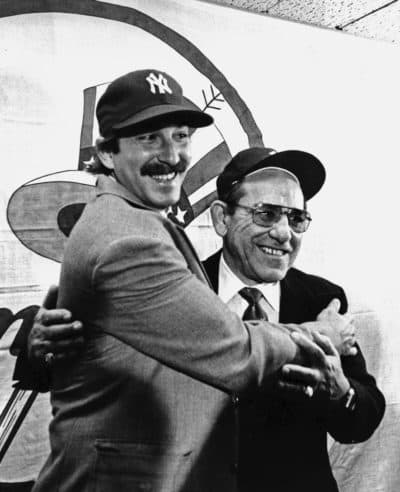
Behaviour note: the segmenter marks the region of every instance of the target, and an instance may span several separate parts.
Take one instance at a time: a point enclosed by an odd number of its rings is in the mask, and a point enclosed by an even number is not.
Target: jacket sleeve
[[[365,360],[359,348],[358,354],[353,357],[350,356],[342,357],[342,366],[345,374],[349,380],[351,386],[355,391],[355,405],[353,409],[347,409],[343,401],[331,401],[329,407],[328,430],[334,439],[342,443],[352,443],[365,441],[371,436],[381,421],[383,417],[385,409],[385,400],[383,395],[377,387],[374,377],[370,375],[367,371]]]
[[[32,364],[28,357],[28,338],[34,323],[35,316],[40,306],[29,306],[15,315],[14,318],[23,320],[20,327],[10,348],[10,353],[17,357],[13,374],[14,386],[19,389],[28,390],[33,390],[43,392],[49,391],[50,381],[49,373],[45,364]]]
[[[331,401],[329,405],[328,430],[332,437],[339,442],[344,443],[353,443],[365,441],[371,436],[381,421],[383,417],[385,409],[385,400],[383,395],[377,387],[374,377],[367,372],[366,362],[359,346],[357,356],[351,356],[341,357],[343,371],[355,392],[355,405],[353,409],[347,409],[343,400],[335,401]],[[341,312],[346,312],[348,308],[348,302],[344,291],[340,288]]]
[[[112,241],[96,260],[92,272],[92,289],[95,293],[96,303],[93,325],[125,342],[137,350],[183,373],[228,392],[239,392],[254,387],[259,387],[269,383],[269,376],[275,373],[286,363],[295,359],[299,351],[284,326],[263,322],[244,323],[232,313],[210,288],[190,272],[183,256],[171,241],[165,240],[165,236],[135,236]]]

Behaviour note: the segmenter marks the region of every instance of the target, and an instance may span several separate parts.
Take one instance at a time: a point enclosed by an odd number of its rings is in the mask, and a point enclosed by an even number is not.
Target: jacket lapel
[[[168,219],[165,220],[166,227],[174,241],[174,242],[177,247],[181,252],[185,259],[189,268],[198,278],[200,280],[210,285],[210,282],[207,275],[205,270],[191,242],[182,227],[179,226]]]
[[[210,281],[212,289],[218,294],[218,290],[219,284],[218,286],[219,272],[219,264],[222,251],[221,249],[214,254],[208,258],[204,262],[203,260],[203,265]]]

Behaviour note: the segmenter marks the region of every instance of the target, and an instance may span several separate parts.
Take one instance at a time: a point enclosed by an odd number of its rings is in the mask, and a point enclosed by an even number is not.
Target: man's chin
[[[180,197],[173,196],[169,197],[167,196],[163,196],[153,200],[153,206],[161,210],[165,210],[178,204]]]
[[[287,269],[281,270],[275,270],[275,269],[270,271],[266,274],[261,277],[264,283],[275,283],[280,281],[284,279],[287,273]]]

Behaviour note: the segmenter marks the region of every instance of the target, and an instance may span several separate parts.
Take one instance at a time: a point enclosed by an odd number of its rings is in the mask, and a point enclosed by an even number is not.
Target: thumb
[[[319,314],[317,317],[317,320],[322,320],[326,318],[331,312],[337,313],[339,312],[341,305],[340,299],[334,298],[329,303]]]
[[[55,309],[57,304],[58,292],[58,286],[56,285],[51,285],[47,293],[43,302],[43,307],[47,309]]]

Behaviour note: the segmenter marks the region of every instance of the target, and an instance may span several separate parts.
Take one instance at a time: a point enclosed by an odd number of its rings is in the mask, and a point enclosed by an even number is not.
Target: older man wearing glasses
[[[325,181],[325,171],[320,161],[310,154],[299,151],[276,152],[265,148],[252,148],[241,152],[232,159],[217,180],[218,200],[212,204],[211,211],[215,230],[223,239],[223,249],[203,262],[214,289],[232,310],[247,320],[264,318],[271,322],[300,323],[315,319],[324,307],[340,303],[340,310],[343,314],[347,309],[347,300],[342,288],[322,278],[305,273],[292,267],[301,246],[302,237],[311,222],[311,217],[307,209],[307,201],[319,191]],[[367,373],[364,359],[358,346],[350,351],[330,334],[334,344],[324,344],[325,352],[331,356],[332,363],[326,386],[314,385],[308,368],[291,365],[285,366],[267,394],[250,396],[235,401],[238,426],[239,488],[242,492],[292,492],[296,490],[311,492],[331,492],[338,490],[331,469],[327,452],[327,433],[342,443],[360,442],[369,438],[382,419],[385,403],[373,377]],[[350,332],[343,345],[352,346],[354,334]]]

